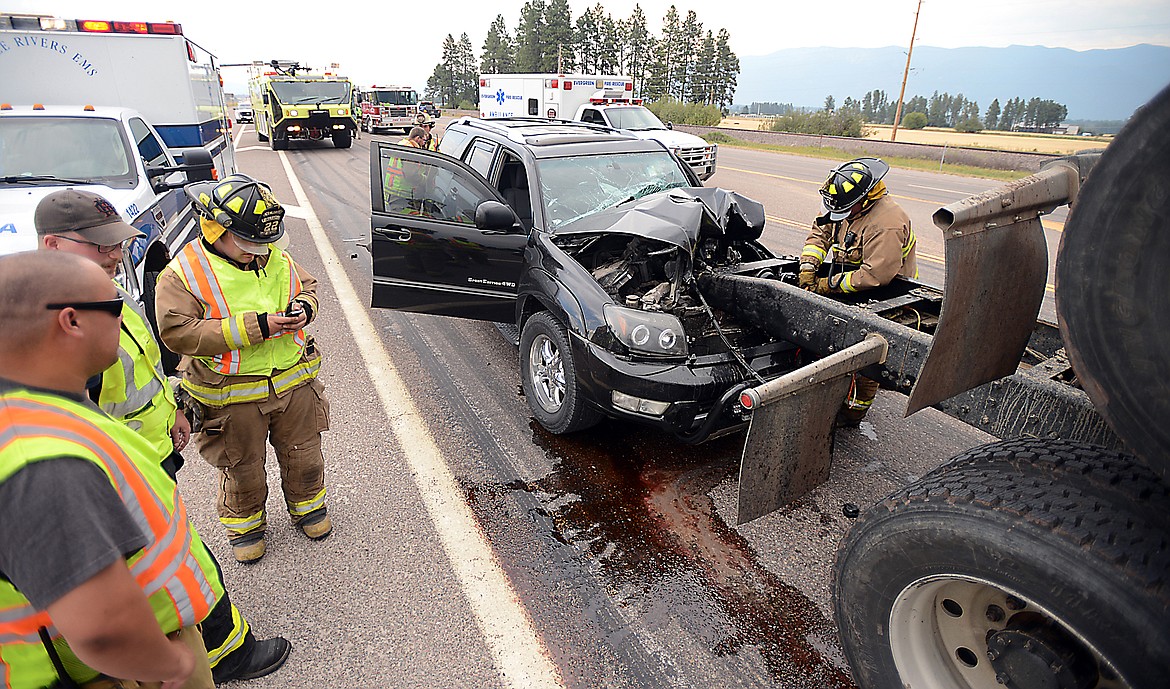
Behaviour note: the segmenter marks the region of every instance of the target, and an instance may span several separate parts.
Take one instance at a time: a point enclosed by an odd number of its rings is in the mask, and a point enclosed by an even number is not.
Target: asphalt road
[[[930,409],[903,420],[904,397],[882,393],[863,426],[838,432],[831,480],[790,507],[734,530],[735,481],[743,436],[729,436],[694,448],[640,427],[611,421],[572,437],[551,436],[534,424],[520,390],[517,352],[490,323],[370,310],[370,256],[360,245],[369,240],[369,142],[377,137],[365,135],[344,151],[325,143],[298,144],[279,154],[258,143],[251,126],[236,131],[240,169],[270,183],[284,204],[293,257],[320,280],[321,315],[310,329],[326,355],[322,376],[331,402],[331,428],[324,440],[329,508],[336,530],[325,542],[310,542],[291,527],[283,512],[275,460],[270,458],[269,555],[248,567],[234,563],[214,513],[216,474],[190,449],[179,481],[192,518],[221,561],[232,597],[260,637],[281,634],[293,641],[293,655],[277,674],[248,682],[249,687],[851,687],[832,621],[828,578],[837,544],[850,523],[841,506],[869,504],[987,436]],[[764,201],[769,215],[764,243],[781,252],[798,252],[806,223],[818,212],[817,190],[831,164],[827,161],[723,148],[715,183]],[[990,186],[986,181],[894,170],[889,183],[920,229],[937,206]],[[919,229],[920,255],[942,255],[938,231]]]

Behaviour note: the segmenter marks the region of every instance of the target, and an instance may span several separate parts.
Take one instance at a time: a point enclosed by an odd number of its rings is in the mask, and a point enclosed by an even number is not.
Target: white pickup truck
[[[479,109],[481,118],[525,117],[567,118],[606,126],[627,131],[640,138],[658,141],[689,165],[701,180],[708,180],[716,171],[717,146],[691,134],[674,131],[671,124],[665,124],[637,99],[633,98],[633,79],[627,76],[566,74],[481,74],[479,81]]]
[[[589,103],[580,106],[574,116],[574,120],[604,125],[629,132],[640,138],[659,141],[690,166],[701,181],[709,178],[716,172],[717,145],[691,134],[673,130],[673,124],[665,124],[652,112],[642,105],[606,99],[595,99]]]

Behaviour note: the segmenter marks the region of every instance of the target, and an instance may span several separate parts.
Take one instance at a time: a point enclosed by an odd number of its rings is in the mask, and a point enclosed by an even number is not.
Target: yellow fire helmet
[[[868,157],[855,159],[832,170],[820,190],[824,206],[832,221],[840,221],[848,217],[853,206],[866,198],[868,193],[879,183],[889,170],[888,164],[877,158]]]
[[[234,234],[248,241],[256,243],[273,243],[284,235],[283,219],[285,211],[273,195],[269,186],[243,174],[233,174],[220,181],[199,182],[187,185],[183,188],[199,214],[215,221]]]

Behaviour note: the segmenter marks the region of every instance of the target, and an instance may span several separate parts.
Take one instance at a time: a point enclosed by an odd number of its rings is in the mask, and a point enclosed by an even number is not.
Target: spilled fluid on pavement
[[[684,445],[670,436],[609,420],[592,431],[568,437],[549,434],[533,422],[533,438],[555,464],[552,474],[532,483],[516,482],[503,488],[537,494],[556,529],[554,536],[588,554],[602,583],[626,609],[637,610],[645,630],[682,630],[731,668],[742,665],[744,681],[754,674],[784,687],[854,687],[838,656],[833,625],[807,597],[759,564],[748,542],[717,515],[709,491],[737,471],[743,440],[741,433],[697,446]]]

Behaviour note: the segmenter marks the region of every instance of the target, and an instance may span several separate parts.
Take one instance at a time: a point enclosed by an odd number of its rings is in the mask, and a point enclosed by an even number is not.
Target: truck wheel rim
[[[1087,641],[1063,620],[1017,594],[983,580],[955,575],[919,580],[902,591],[890,611],[890,649],[903,686],[941,689],[1001,689],[1008,687],[1036,686],[1039,678],[1053,687],[1094,686],[1098,689],[1125,689],[1129,686]]]
[[[557,413],[563,404],[566,392],[564,369],[560,351],[554,342],[544,334],[535,336],[529,351],[529,361],[530,379],[539,404],[548,413]]]

